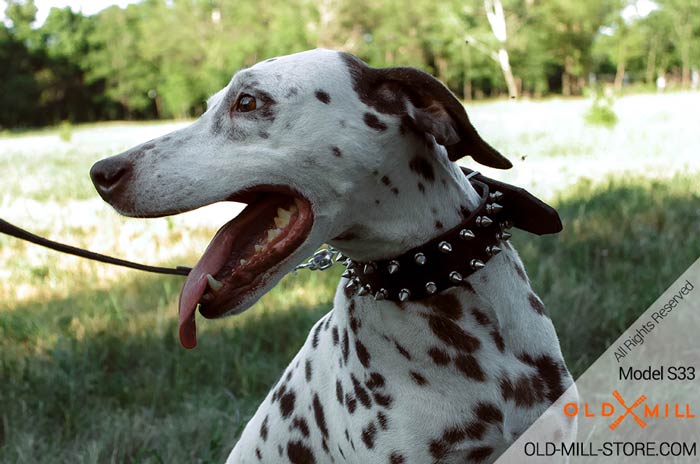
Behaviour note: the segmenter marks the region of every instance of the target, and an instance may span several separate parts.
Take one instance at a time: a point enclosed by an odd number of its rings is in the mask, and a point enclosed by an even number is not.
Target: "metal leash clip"
[[[327,248],[320,249],[314,253],[312,257],[308,259],[305,263],[300,264],[294,268],[294,273],[300,269],[319,270],[323,271],[330,268],[337,262],[346,259],[341,253],[341,252],[328,244]]]

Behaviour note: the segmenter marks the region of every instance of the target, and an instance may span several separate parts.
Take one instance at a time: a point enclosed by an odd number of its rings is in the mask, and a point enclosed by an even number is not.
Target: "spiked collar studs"
[[[342,276],[348,279],[346,286],[346,293],[370,297],[380,300],[400,301],[419,300],[449,288],[462,285],[468,276],[484,267],[490,259],[501,251],[500,242],[507,240],[512,236],[507,230],[513,226],[507,205],[509,200],[500,190],[490,191],[488,184],[474,178],[479,173],[471,173],[467,177],[480,195],[480,205],[459,225],[422,245],[408,251],[402,255],[379,261],[359,262],[349,259],[345,260],[346,270]]]

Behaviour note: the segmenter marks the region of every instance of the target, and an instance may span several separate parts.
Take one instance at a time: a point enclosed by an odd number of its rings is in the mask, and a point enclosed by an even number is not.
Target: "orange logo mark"
[[[614,389],[613,395],[623,407],[626,411],[618,417],[614,422],[609,425],[610,430],[615,430],[624,419],[629,415],[631,415],[637,424],[643,429],[648,425],[632,410],[639,406],[647,400],[646,395],[641,395],[629,408],[625,403],[622,397],[618,391]]]

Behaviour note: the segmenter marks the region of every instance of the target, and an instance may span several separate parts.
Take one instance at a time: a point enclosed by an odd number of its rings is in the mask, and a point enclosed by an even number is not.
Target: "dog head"
[[[480,163],[499,168],[509,168],[511,164],[477,135],[459,101],[438,81],[427,74],[411,68],[372,69],[351,55],[322,49],[267,60],[236,73],[229,84],[209,99],[206,112],[189,126],[94,164],[90,174],[99,194],[122,214],[137,217],[155,217],[175,214],[220,201],[240,201],[248,205],[243,212],[220,229],[184,284],[180,299],[180,339],[186,347],[195,346],[195,309],[199,305],[201,315],[211,318],[243,312],[320,245],[343,235],[349,229],[348,216],[370,215],[388,182],[380,174],[398,163],[402,152],[415,152],[415,146],[440,145],[446,161],[469,155]],[[431,161],[421,160],[417,169],[425,171]]]

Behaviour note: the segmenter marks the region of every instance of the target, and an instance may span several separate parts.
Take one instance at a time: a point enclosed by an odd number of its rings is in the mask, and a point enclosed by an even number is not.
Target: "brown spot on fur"
[[[473,379],[477,381],[485,381],[485,375],[480,365],[474,356],[470,354],[461,354],[456,357],[454,361],[457,368],[462,373],[469,378]]]
[[[382,132],[387,130],[388,126],[384,123],[375,115],[371,113],[364,113],[363,119],[366,125],[371,128],[377,131]]]
[[[356,340],[355,346],[358,358],[362,364],[365,368],[369,368],[370,362],[371,357],[365,346],[358,340]]]
[[[421,193],[425,193],[425,187],[423,183],[422,182],[418,182],[417,185],[418,189]]]
[[[317,425],[323,436],[323,437],[328,438],[328,431],[325,418],[323,407],[319,399],[318,394],[314,393],[313,402],[313,407],[315,420]]]
[[[310,431],[309,433],[309,428],[305,418],[297,416],[293,419],[292,425],[292,429],[296,428],[297,429],[301,432],[304,437],[309,437]]]
[[[372,402],[368,392],[360,383],[356,377],[351,373],[351,379],[353,384],[355,395],[356,397],[365,408],[370,408]]]
[[[438,229],[442,229],[444,227],[441,221],[435,221],[435,228]]]
[[[382,412],[380,410],[377,414],[377,420],[382,430],[387,430],[388,428],[388,419],[386,415]]]
[[[397,451],[393,451],[389,457],[389,464],[405,464],[405,459],[403,455]]]
[[[505,348],[505,344],[503,339],[500,333],[497,329],[495,329],[490,332],[490,334],[498,350],[502,353],[504,352]]]
[[[556,401],[564,392],[564,387],[561,379],[568,373],[566,369],[561,363],[549,356],[544,354],[534,359],[530,354],[523,354],[519,356],[522,361],[536,368],[539,380],[545,384],[547,388],[546,398],[551,402]]]
[[[322,323],[318,323],[314,330],[312,340],[312,346],[314,349],[317,348],[319,341],[319,334],[322,327]]]
[[[437,365],[446,365],[450,362],[450,358],[449,354],[445,351],[437,347],[433,347],[428,350],[428,354]]]
[[[480,345],[480,341],[468,333],[453,321],[445,317],[433,314],[427,316],[429,326],[434,335],[446,344],[454,347],[463,352],[471,353],[477,350]]]
[[[332,152],[334,156],[338,157],[342,157],[342,153],[340,149],[337,146],[333,146],[332,148]]]
[[[355,412],[356,406],[356,400],[354,396],[349,393],[346,393],[345,399],[345,403],[348,409],[348,410],[351,414]]]
[[[292,464],[315,464],[316,461],[312,451],[305,444],[300,441],[294,441],[292,442],[288,442],[287,447],[287,455],[289,459]]]
[[[295,403],[295,395],[293,391],[289,391],[283,395],[280,399],[280,411],[283,418],[287,418],[293,412]]]
[[[422,386],[426,385],[429,382],[419,373],[411,370],[410,374],[412,379],[417,385]]]
[[[339,337],[338,330],[337,326],[334,325],[332,328],[332,337],[333,345],[336,346],[338,345],[339,341]]]
[[[384,378],[381,374],[377,372],[370,373],[369,379],[364,384],[371,390],[375,390],[384,386],[385,382]]]
[[[475,408],[475,413],[478,419],[486,423],[499,424],[503,422],[503,414],[501,410],[492,403],[488,402],[477,403],[477,405]]]
[[[343,404],[343,390],[342,385],[339,379],[337,379],[336,382],[336,396],[338,401],[342,406]]]
[[[324,91],[318,89],[315,93],[316,98],[320,101],[325,104],[329,104],[331,100],[330,95]]]
[[[393,401],[393,398],[389,395],[382,394],[374,391],[373,395],[374,399],[377,404],[386,408],[390,408]]]
[[[398,352],[404,357],[408,360],[411,360],[411,356],[409,352],[400,344],[395,340],[393,342]]]
[[[487,315],[483,312],[477,308],[473,307],[471,310],[472,315],[477,323],[483,326],[488,326],[491,322]]]
[[[342,344],[342,349],[341,347],[344,362],[347,363],[349,354],[349,336],[347,328],[344,329]]]
[[[469,460],[476,463],[482,462],[490,457],[493,452],[493,448],[486,446],[483,446],[474,448],[469,452],[468,457]]]
[[[311,361],[308,359],[306,359],[305,364],[305,378],[307,382],[310,382],[312,377],[312,370]]]
[[[543,315],[544,315],[545,309],[542,303],[538,297],[533,293],[528,294],[528,300],[531,306],[538,314]]]
[[[398,195],[399,193],[399,192],[398,188],[394,187],[393,188],[392,186],[391,191],[393,194]]]
[[[362,430],[361,436],[362,440],[365,444],[368,449],[373,449],[377,430],[373,422],[370,422],[367,427]]]
[[[435,179],[435,175],[433,167],[429,161],[425,157],[417,155],[410,160],[409,165],[410,170],[415,173],[422,177],[429,182],[433,182]]]
[[[261,425],[260,431],[260,435],[264,442],[265,440],[266,442],[268,435],[269,430],[268,427],[268,421],[269,417],[266,415]]]
[[[450,293],[445,293],[443,294],[437,294],[426,300],[426,304],[431,310],[439,315],[455,321],[460,319],[462,316],[462,308],[458,298],[454,295]]]

